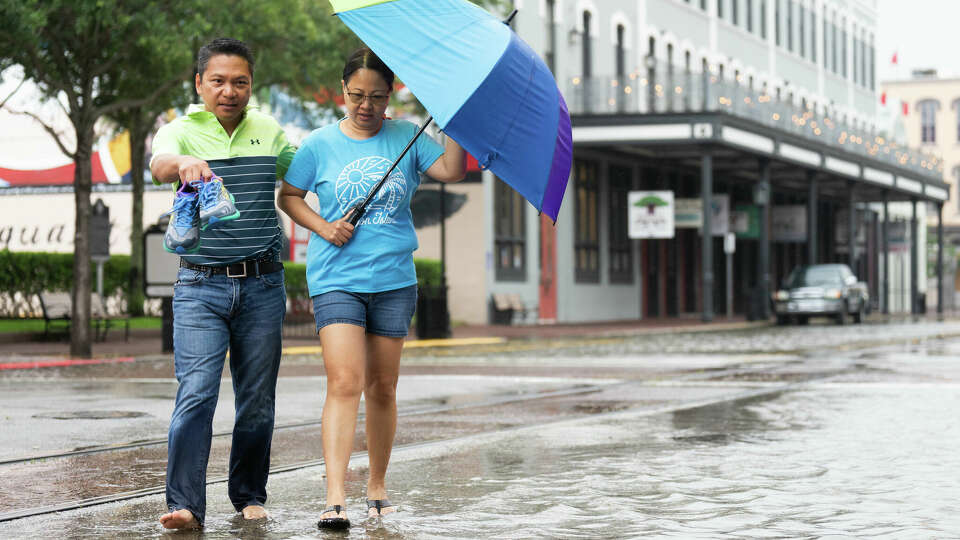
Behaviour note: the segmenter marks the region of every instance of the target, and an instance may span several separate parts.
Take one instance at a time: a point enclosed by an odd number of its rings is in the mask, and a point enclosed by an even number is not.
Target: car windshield
[[[787,281],[787,287],[791,288],[815,286],[842,286],[842,281],[838,269],[833,266],[810,266],[796,268],[790,275]]]

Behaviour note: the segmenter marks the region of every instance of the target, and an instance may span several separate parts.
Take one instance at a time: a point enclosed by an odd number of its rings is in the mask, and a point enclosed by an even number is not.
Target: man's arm
[[[165,183],[180,181],[184,182],[201,179],[205,182],[212,178],[213,173],[206,161],[192,156],[169,154],[160,154],[155,156],[150,165],[152,175],[155,180]]]

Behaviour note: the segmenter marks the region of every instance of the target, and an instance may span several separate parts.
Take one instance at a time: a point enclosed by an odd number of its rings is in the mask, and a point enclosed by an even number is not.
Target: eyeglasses
[[[367,95],[360,93],[347,92],[347,94],[353,104],[362,104],[365,99],[369,99],[370,103],[375,106],[381,106],[387,103],[389,99],[389,95]]]

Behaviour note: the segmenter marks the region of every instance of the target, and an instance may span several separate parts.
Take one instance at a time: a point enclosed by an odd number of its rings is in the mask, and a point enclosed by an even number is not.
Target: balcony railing
[[[720,80],[716,74],[654,68],[642,73],[608,77],[574,77],[567,81],[567,95],[570,99],[569,108],[571,114],[646,114],[720,112],[747,119],[813,141],[913,171],[927,178],[942,180],[943,160],[935,155],[899,144],[866,127],[850,125],[825,111],[815,109],[809,105],[803,106],[742,84]]]

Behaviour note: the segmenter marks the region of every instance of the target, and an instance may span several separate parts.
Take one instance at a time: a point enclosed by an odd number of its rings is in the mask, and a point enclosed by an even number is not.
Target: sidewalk
[[[451,338],[419,340],[412,328],[405,347],[411,348],[474,345],[492,340],[555,339],[569,338],[627,336],[686,332],[711,332],[772,326],[774,321],[748,321],[743,317],[716,317],[711,323],[703,323],[698,315],[692,316],[568,324],[474,325],[460,325],[453,328]],[[124,342],[122,332],[110,332],[106,341],[92,343],[93,359],[131,360],[144,357],[173,356],[162,352],[161,334],[159,329],[131,330],[129,341]],[[22,335],[0,334],[0,364],[6,359],[21,361],[28,359],[54,360],[69,358],[69,340],[41,341],[38,335]],[[319,352],[319,339],[311,336],[285,336],[283,340],[284,354],[314,354]],[[873,313],[867,323],[879,324],[905,321],[931,321],[956,319],[957,314],[953,313],[940,316],[933,314],[913,316],[906,314],[881,315]]]
[[[668,333],[682,331],[713,331],[766,326],[771,323],[765,321],[749,322],[740,316],[730,319],[719,317],[710,323],[703,323],[697,316],[638,320],[610,321],[591,323],[561,324],[487,325],[460,325],[453,328],[450,340],[419,340],[412,329],[408,339],[408,346],[452,346],[471,343],[474,338],[527,339],[553,339],[566,337],[609,336],[635,335],[653,333]],[[131,330],[129,342],[123,340],[122,332],[109,333],[106,342],[93,342],[93,358],[141,357],[163,355],[160,329]],[[14,357],[25,357],[63,358],[69,356],[70,345],[68,340],[54,341],[40,341],[36,335],[0,335],[0,359]],[[319,346],[319,339],[312,337],[284,337],[283,346],[285,350],[289,349]]]

